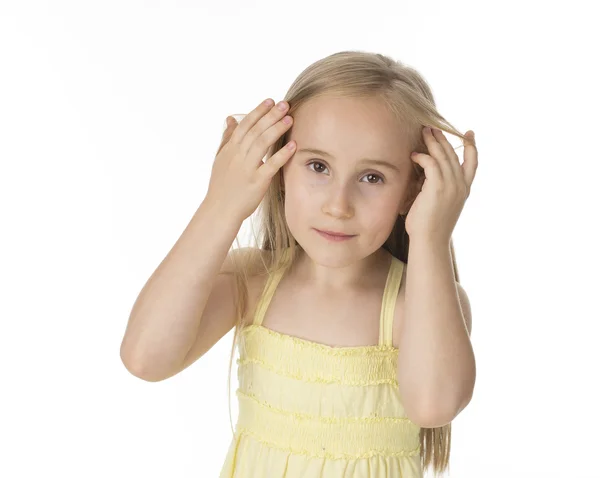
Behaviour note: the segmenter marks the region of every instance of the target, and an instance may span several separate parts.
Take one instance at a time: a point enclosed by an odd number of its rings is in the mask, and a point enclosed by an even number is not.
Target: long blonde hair
[[[293,116],[294,112],[308,101],[323,96],[362,98],[380,98],[400,122],[406,126],[412,151],[429,153],[422,137],[422,127],[429,126],[459,137],[463,140],[467,138],[438,113],[430,87],[420,74],[414,69],[385,55],[360,51],[341,51],[319,60],[307,67],[293,82],[284,98],[290,107],[288,114]],[[294,261],[300,247],[293,237],[286,223],[284,211],[284,199],[285,195],[282,169],[273,178],[264,198],[257,209],[258,233],[254,235],[257,244],[267,258],[263,263],[262,274],[269,274],[282,268],[287,269]],[[420,428],[422,468],[432,467],[435,474],[443,473],[448,469],[451,439],[451,423],[439,428]],[[234,258],[234,275],[237,288],[236,323],[229,368],[228,398],[231,403],[231,369],[238,337],[246,317],[252,317],[248,310],[248,276],[259,272],[247,269],[249,261],[242,263]],[[404,226],[405,216],[399,216],[389,237],[382,247],[402,261],[408,262],[409,237]],[[407,204],[407,211],[416,198],[425,178],[423,167],[413,162],[412,185]],[[267,159],[279,150],[289,141],[289,130],[278,141],[269,148]],[[455,280],[459,281],[452,239],[450,245]]]

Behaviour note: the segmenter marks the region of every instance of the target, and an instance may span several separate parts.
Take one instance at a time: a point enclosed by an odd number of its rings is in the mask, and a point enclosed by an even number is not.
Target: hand
[[[242,220],[250,216],[256,209],[263,198],[274,175],[294,155],[296,143],[292,141],[275,153],[263,163],[263,159],[270,147],[287,132],[293,123],[292,116],[285,116],[289,106],[286,102],[284,111],[275,106],[262,103],[242,119],[239,124],[232,118],[228,117],[228,124],[213,165],[206,199],[217,204],[227,216],[232,214]],[[289,117],[289,123],[284,122]]]
[[[464,160],[462,166],[452,146],[441,131],[434,129],[432,133],[428,128],[424,128],[423,133],[429,154],[417,153],[412,153],[411,159],[423,167],[426,177],[422,188],[411,207],[405,222],[407,232],[411,239],[417,237],[447,244],[450,240],[452,233],[468,197],[478,164],[478,153],[475,145],[474,132],[470,131],[466,133],[467,138],[464,142]]]

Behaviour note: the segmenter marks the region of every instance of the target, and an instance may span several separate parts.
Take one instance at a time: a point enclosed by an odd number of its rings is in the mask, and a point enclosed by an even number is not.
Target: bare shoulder
[[[242,247],[230,251],[220,272],[222,274],[232,274],[235,267],[241,267],[246,268],[248,274],[253,275],[260,271],[268,257],[268,256],[264,250],[254,247]]]
[[[242,254],[242,258],[247,268],[246,281],[247,289],[247,304],[246,309],[247,313],[243,320],[242,325],[249,325],[252,323],[256,306],[266,284],[268,277],[268,269],[270,266],[271,254],[267,251],[257,248],[246,248]]]

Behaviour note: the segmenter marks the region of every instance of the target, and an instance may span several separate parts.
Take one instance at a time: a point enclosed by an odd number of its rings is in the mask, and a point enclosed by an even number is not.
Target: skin
[[[376,343],[376,322],[364,320],[379,306],[386,252],[382,247],[408,198],[413,160],[424,168],[426,179],[406,218],[406,230],[412,241],[397,300],[393,328],[393,343],[399,349],[397,378],[407,416],[422,427],[435,428],[450,423],[471,400],[476,375],[475,360],[470,338],[472,320],[466,292],[454,279],[450,248],[451,234],[469,194],[478,164],[477,151],[471,131],[466,134],[463,165],[441,131],[422,129],[428,153],[412,155],[402,127],[377,99],[320,98],[303,105],[295,114],[290,139],[297,143],[296,153],[283,167],[286,220],[293,235],[305,251],[281,288],[264,322],[267,327],[318,342],[343,344]],[[330,242],[314,231],[314,227],[357,235],[345,242]],[[360,163],[362,157],[377,157],[392,162],[398,170]],[[303,152],[303,148],[316,148],[330,152],[333,157]],[[368,288],[364,284],[375,284],[379,273],[379,285]]]
[[[407,199],[412,167],[411,150],[402,127],[385,107],[381,100],[374,98],[340,98],[329,97],[314,99],[300,107],[294,114],[294,123],[290,131],[290,139],[297,143],[296,152],[283,167],[286,219],[292,234],[306,252],[299,259],[295,274],[322,290],[339,291],[351,289],[364,281],[366,276],[384,264],[388,253],[381,248],[390,234],[399,214],[405,213],[404,204]],[[357,236],[342,242],[330,242],[320,235],[312,228],[325,229]],[[364,162],[361,158],[377,158],[391,163],[395,168]],[[306,148],[316,148],[330,153],[332,157],[302,151]]]

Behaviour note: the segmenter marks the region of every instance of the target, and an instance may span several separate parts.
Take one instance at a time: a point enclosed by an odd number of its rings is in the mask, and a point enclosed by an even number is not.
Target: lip
[[[353,237],[353,235],[350,235],[342,233],[327,230],[323,230],[315,229],[319,232],[334,236],[347,237]]]
[[[337,232],[331,231],[327,231],[321,230],[314,228],[314,230],[320,234],[323,237],[329,240],[336,241],[341,241],[349,239],[353,237],[355,237],[355,235],[349,235]]]

